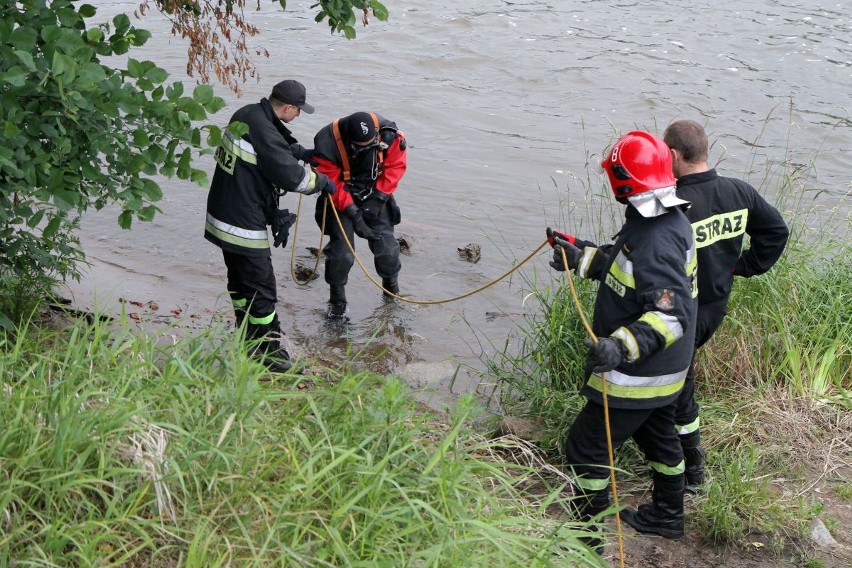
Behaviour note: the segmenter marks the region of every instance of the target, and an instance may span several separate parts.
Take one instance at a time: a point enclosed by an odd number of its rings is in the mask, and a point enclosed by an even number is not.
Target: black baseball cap
[[[340,119],[340,128],[343,138],[349,142],[360,144],[364,144],[375,140],[377,133],[376,127],[371,114],[364,112],[357,112]]]
[[[306,87],[301,83],[294,80],[284,80],[275,85],[272,90],[270,97],[287,104],[297,106],[303,111],[308,114],[314,114],[315,108],[306,102]]]

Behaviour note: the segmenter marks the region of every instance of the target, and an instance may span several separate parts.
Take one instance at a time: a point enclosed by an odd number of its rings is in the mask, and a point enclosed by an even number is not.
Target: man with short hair
[[[749,184],[737,179],[719,176],[707,163],[709,146],[704,128],[697,122],[690,120],[677,120],[669,125],[664,132],[664,140],[671,150],[673,173],[677,180],[677,195],[693,204],[686,213],[693,227],[698,255],[698,312],[695,341],[695,351],[710,339],[725,317],[734,276],[749,277],[767,272],[780,257],[788,239],[789,231],[779,212],[772,206]],[[684,453],[687,490],[693,492],[704,482],[704,449],[700,444],[699,406],[695,401],[694,356],[677,406],[676,425]],[[744,235],[749,235],[750,247],[743,250]]]
[[[281,329],[276,309],[277,291],[267,227],[272,227],[275,246],[286,246],[290,227],[295,220],[295,215],[278,207],[279,196],[290,191],[310,195],[320,191],[333,193],[335,188],[325,175],[315,172],[306,163],[311,153],[299,144],[285,124],[295,119],[303,111],[313,113],[315,108],[306,102],[306,88],[296,80],[285,80],[275,85],[269,97],[243,107],[235,112],[228,124],[243,123],[248,126],[248,131],[237,139],[228,129],[223,132],[222,142],[215,154],[216,166],[208,197],[205,230],[205,238],[222,249],[227,272],[228,289],[239,329],[245,321],[247,339],[253,340],[254,352],[272,372],[285,372],[291,368],[290,356],[280,342]]]
[[[407,167],[406,139],[395,123],[375,113],[358,112],[336,120],[319,131],[314,138],[313,162],[318,172],[326,174],[339,190],[326,200],[318,199],[315,214],[316,222],[330,238],[323,251],[325,258],[325,279],[330,287],[328,318],[333,319],[346,319],[347,301],[345,290],[349,273],[354,263],[354,257],[346,240],[355,248],[354,235],[367,240],[374,257],[375,269],[381,278],[385,297],[399,292],[398,275],[401,269],[400,248],[393,229],[401,220],[401,213],[394,196]],[[332,212],[326,206],[333,206],[339,213],[345,237]]]

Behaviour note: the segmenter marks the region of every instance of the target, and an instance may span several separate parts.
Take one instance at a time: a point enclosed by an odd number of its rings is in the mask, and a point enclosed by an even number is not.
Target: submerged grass
[[[210,333],[169,343],[123,326],[77,322],[58,331],[35,325],[0,337],[0,375],[3,385],[0,424],[0,566],[512,566],[603,565],[600,559],[576,540],[582,529],[551,514],[568,506],[559,480],[542,478],[540,465],[512,459],[521,443],[511,439],[486,440],[467,427],[478,411],[468,396],[445,421],[420,411],[401,380],[364,373],[325,371],[325,378],[290,375],[269,383],[262,367],[245,356],[237,343]],[[536,496],[526,491],[533,481],[538,489]]]

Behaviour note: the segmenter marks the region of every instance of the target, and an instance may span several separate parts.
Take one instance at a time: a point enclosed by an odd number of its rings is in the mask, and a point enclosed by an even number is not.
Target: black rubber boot
[[[292,366],[289,354],[281,344],[279,339],[283,336],[277,314],[274,319],[263,331],[262,338],[257,354],[270,372],[275,373],[284,373],[290,370]]]
[[[288,352],[276,341],[264,341],[262,348],[262,361],[269,371],[273,373],[284,373],[289,371],[292,367],[292,363]]]
[[[398,295],[399,291],[399,287],[397,277],[391,278],[386,278],[382,280],[382,287],[384,288],[383,295],[386,298],[393,298],[387,293],[389,292],[393,294]]]
[[[684,533],[684,510],[683,506],[684,484],[684,475],[670,476],[655,473],[651,504],[644,504],[639,506],[638,510],[630,508],[623,510],[619,513],[621,519],[633,528],[639,532],[659,535],[671,539],[681,538]]]
[[[695,494],[705,481],[704,464],[704,459],[706,455],[706,451],[700,444],[700,430],[688,434],[680,437],[681,445],[683,450],[685,465],[685,491]]]
[[[327,314],[330,319],[344,319],[347,308],[347,302],[345,292],[345,286],[332,284],[330,287],[329,309]]]
[[[596,517],[610,507],[609,491],[606,490],[595,493],[578,496],[576,501],[577,505],[577,510],[576,515],[578,520],[585,523],[589,523]],[[599,555],[603,555],[605,542],[603,538],[600,534],[601,530],[598,524],[590,525],[589,532],[589,536],[580,537],[579,540],[585,544]]]

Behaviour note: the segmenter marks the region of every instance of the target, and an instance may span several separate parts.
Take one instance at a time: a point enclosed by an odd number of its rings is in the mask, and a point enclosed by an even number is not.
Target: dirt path
[[[674,540],[640,534],[622,523],[625,559],[624,566],[631,568],[848,568],[852,566],[852,502],[836,496],[827,488],[821,488],[813,497],[821,502],[824,507],[819,519],[830,519],[835,528],[833,534],[839,545],[832,548],[816,548],[810,538],[779,551],[774,549],[771,541],[763,535],[751,535],[744,546],[714,545],[689,525],[690,498],[686,502],[687,528],[684,538]],[[617,539],[613,538],[608,541],[604,556],[616,567],[621,567]],[[624,504],[636,506],[637,498],[626,499]],[[614,533],[616,523],[611,519],[608,524]]]

